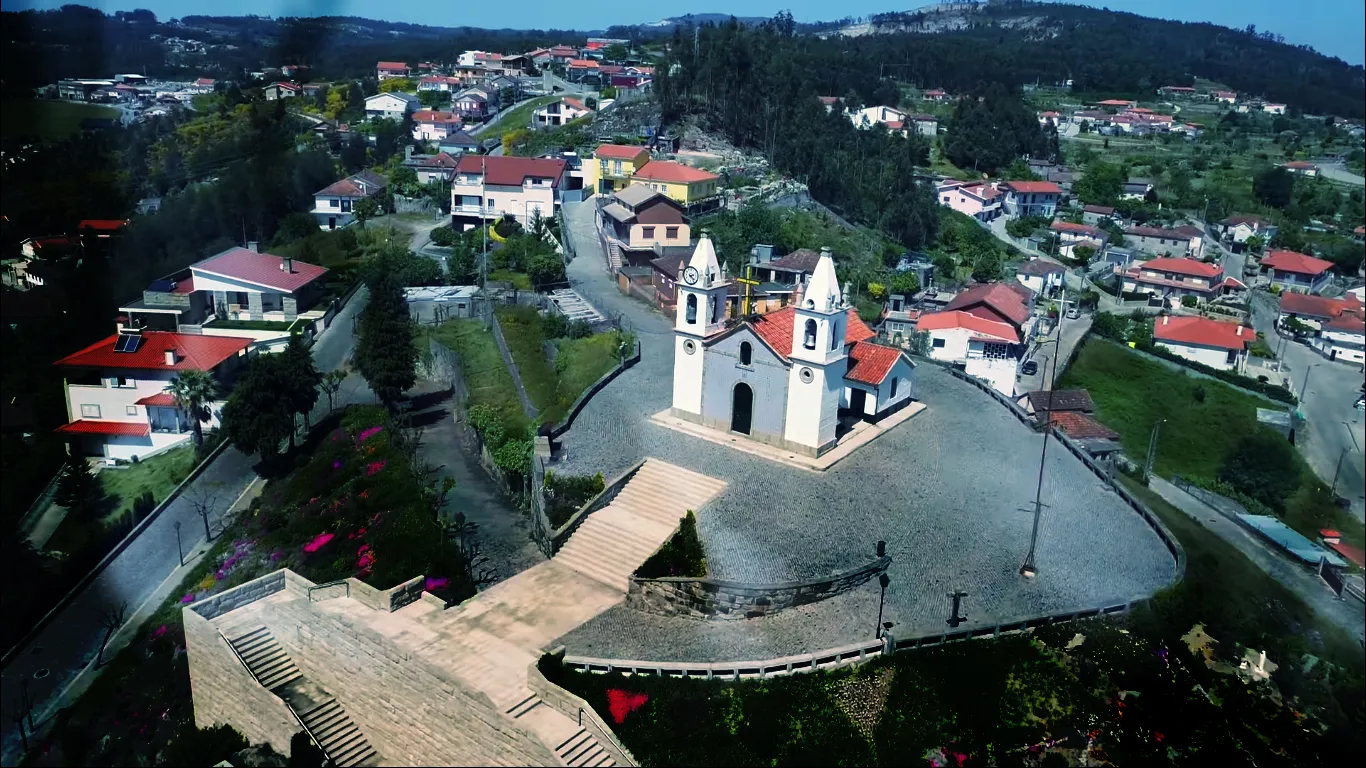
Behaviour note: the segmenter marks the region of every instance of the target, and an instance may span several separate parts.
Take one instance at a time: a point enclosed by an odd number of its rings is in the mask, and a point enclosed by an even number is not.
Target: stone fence
[[[632,355],[622,359],[617,366],[603,375],[583,392],[573,404],[562,421],[550,429],[549,434],[551,438],[558,438],[570,429],[577,416],[590,400],[596,394],[623,372],[638,364],[641,359],[641,344],[637,337]]]
[[[565,524],[551,533],[550,538],[552,552],[558,551],[588,515],[609,505],[643,465],[646,460],[641,460],[605,485],[604,489],[575,512]],[[538,491],[543,497],[544,491],[542,486]]]
[[[765,584],[696,578],[666,577],[650,579],[633,577],[629,583],[626,605],[646,613],[706,619],[731,620],[757,618],[772,615],[790,608],[827,599],[863,585],[889,568],[891,556],[884,556],[854,568],[826,577],[801,581]]]
[[[620,742],[610,727],[585,700],[546,679],[534,661],[528,668],[527,675],[529,689],[542,699],[543,704],[567,717],[592,734],[617,765],[639,766],[639,762]]]

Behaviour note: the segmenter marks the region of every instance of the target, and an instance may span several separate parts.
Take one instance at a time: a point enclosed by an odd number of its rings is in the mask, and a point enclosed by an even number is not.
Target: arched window
[[[694,293],[687,296],[686,311],[686,322],[689,324],[695,324],[697,320],[697,312],[698,306],[697,297]]]
[[[891,381],[890,397],[896,397],[899,383],[899,378],[893,377]]]
[[[740,363],[747,366],[752,364],[752,345],[748,342],[742,342],[740,346]]]
[[[814,350],[816,347],[817,323],[814,319],[808,319],[805,324],[804,341],[804,347],[809,350]]]

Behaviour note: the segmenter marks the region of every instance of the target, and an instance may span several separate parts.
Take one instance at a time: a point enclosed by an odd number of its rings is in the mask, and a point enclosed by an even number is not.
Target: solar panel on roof
[[[142,336],[138,334],[119,334],[115,344],[114,351],[117,352],[132,353],[137,351],[142,341]]]
[[[167,279],[159,279],[152,282],[148,287],[147,291],[168,293],[173,290],[176,284],[175,282]]]

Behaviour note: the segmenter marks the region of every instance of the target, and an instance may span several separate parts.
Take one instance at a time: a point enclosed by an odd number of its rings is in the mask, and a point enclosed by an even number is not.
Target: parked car
[[[1066,319],[1077,319],[1081,316],[1078,308],[1074,306],[1067,308],[1066,315]]]
[[[1021,369],[1022,374],[1028,376],[1035,375],[1038,371],[1038,365],[1036,361],[1032,360],[1028,360],[1023,365]]]

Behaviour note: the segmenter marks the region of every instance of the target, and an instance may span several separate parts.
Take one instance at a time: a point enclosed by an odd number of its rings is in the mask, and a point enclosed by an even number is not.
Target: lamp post
[[[181,523],[177,520],[173,526],[176,533],[178,554],[179,558],[180,566],[184,566],[183,550],[181,537],[180,533]]]
[[[1321,363],[1316,363],[1306,367],[1305,373],[1300,390],[1299,398],[1302,405],[1308,394],[1307,385],[1310,374],[1314,368],[1318,368]]]
[[[1158,442],[1158,438],[1160,427],[1167,420],[1164,418],[1157,421],[1154,425],[1151,435],[1145,465],[1144,477],[1149,477],[1151,474]]]
[[[1037,567],[1035,561],[1035,553],[1042,506],[1041,497],[1042,485],[1046,463],[1046,456],[1049,434],[1051,426],[1051,408],[1052,394],[1051,390],[1046,390],[1045,405],[1043,415],[1043,440],[1034,507],[1034,515],[1029,550],[1020,570],[1021,575],[1032,578],[1037,574]],[[1056,370],[1057,350],[1056,348],[1051,359],[1052,371]]]
[[[1339,459],[1338,459],[1331,485],[1330,492],[1333,496],[1336,496],[1336,485],[1339,478],[1343,460],[1350,449],[1349,447],[1344,446],[1340,453]]]
[[[882,618],[885,601],[885,593],[890,581],[889,576],[884,572],[879,575],[878,580],[881,588],[880,595],[879,609],[877,625],[875,631],[875,638],[879,638],[882,636],[883,628]]]

